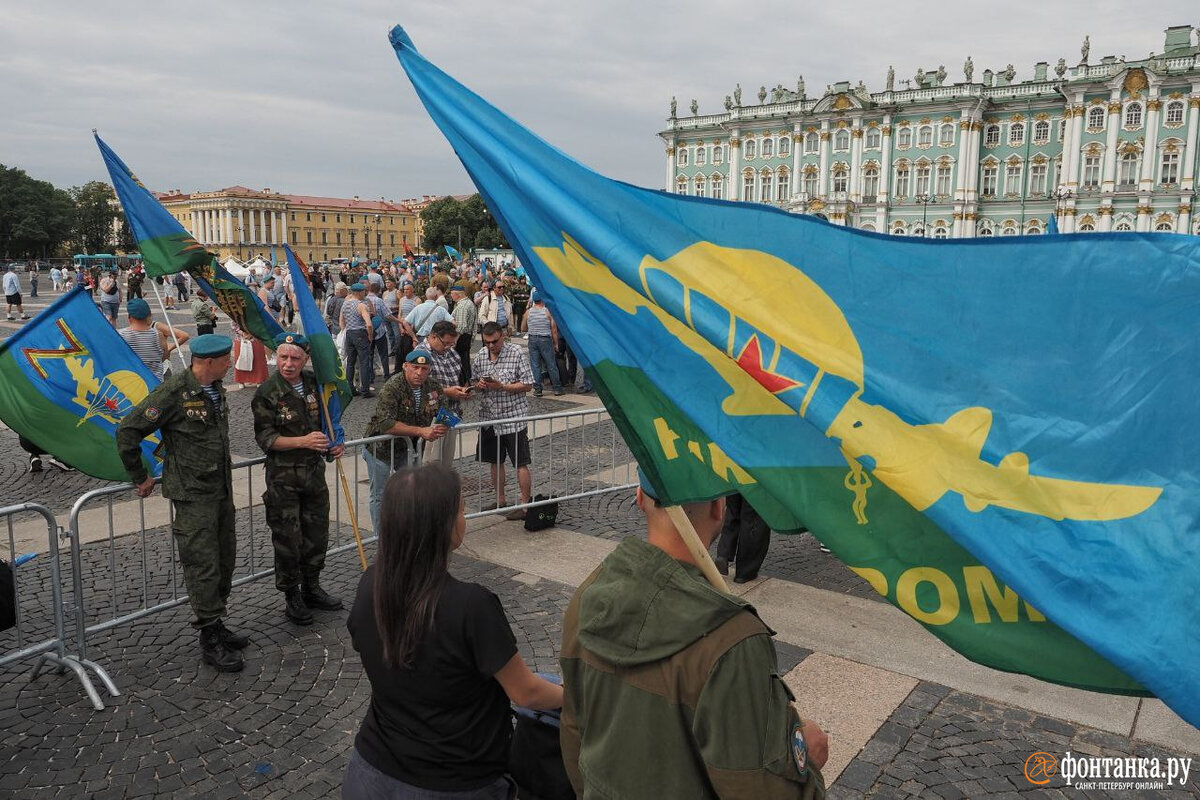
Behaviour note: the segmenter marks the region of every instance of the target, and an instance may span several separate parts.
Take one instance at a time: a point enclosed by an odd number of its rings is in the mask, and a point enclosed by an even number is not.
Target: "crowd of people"
[[[346,624],[372,688],[370,705],[358,730],[341,789],[345,798],[514,798],[517,788],[509,773],[512,705],[561,713],[562,768],[579,797],[821,797],[828,740],[816,723],[801,718],[777,672],[771,632],[747,603],[710,587],[644,474],[636,501],[646,520],[646,538],[624,540],[577,590],[566,613],[561,651],[562,683],[534,674],[518,651],[512,628],[495,593],[449,574],[450,555],[466,537],[465,502],[450,421],[471,404],[482,422],[474,458],[490,465],[495,509],[507,507],[506,467],[516,469],[521,506],[531,502],[530,394],[541,395],[545,380],[560,395],[579,373],[552,310],[518,275],[487,282],[468,269],[418,282],[403,270],[374,269],[357,274],[319,275],[326,317],[343,342],[348,374],[361,397],[372,397],[377,372],[383,381],[364,435],[378,438],[361,452],[368,469],[371,522],[379,540],[376,558],[360,579]],[[163,444],[162,492],[174,507],[172,526],[204,663],[220,672],[240,672],[251,638],[226,626],[237,544],[225,376],[246,347],[254,375],[234,370],[239,382],[257,387],[251,404],[256,442],[266,456],[266,487],[262,501],[274,548],[275,581],[287,620],[301,627],[344,606],[321,586],[331,518],[325,465],[345,451],[322,431],[320,388],[309,370],[310,342],[295,327],[288,272],[273,272],[251,281],[262,302],[286,329],[275,341],[273,371],[258,340],[235,328],[233,337],[215,334],[217,312],[199,291],[191,297],[196,335],[154,321],[145,298],[126,299],[127,325],[118,332],[162,382],[120,422],[117,447],[138,496],[148,497],[156,487],[142,456],[141,441],[157,432]],[[683,507],[704,546],[726,528],[721,563],[737,562],[739,580],[753,579],[765,553],[766,528],[741,498],[712,497]],[[185,367],[164,372],[171,351],[186,343],[191,355]],[[102,308],[112,286],[97,283]],[[527,333],[528,349],[510,340]]]

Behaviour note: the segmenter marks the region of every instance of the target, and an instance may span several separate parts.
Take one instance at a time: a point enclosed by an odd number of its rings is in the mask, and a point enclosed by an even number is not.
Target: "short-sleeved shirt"
[[[361,577],[347,626],[372,686],[372,697],[354,744],[367,763],[397,780],[437,791],[463,791],[485,786],[505,773],[511,736],[510,705],[502,686],[494,677],[517,653],[516,640],[497,596],[485,588],[448,577],[437,603],[432,631],[425,635],[409,668],[391,668],[384,663],[381,635],[375,618],[374,585],[376,566],[372,565]]]
[[[3,275],[3,293],[6,295],[15,295],[21,293],[21,285],[19,277],[15,272],[9,271]]]
[[[344,329],[348,331],[361,330],[366,330],[366,324],[359,310],[359,306],[363,303],[368,301],[354,298],[346,298],[342,308],[341,315],[344,325]],[[372,308],[368,303],[368,309]]]
[[[449,312],[434,301],[426,301],[412,310],[404,319],[413,326],[418,337],[423,338],[428,335],[434,324],[440,321],[454,321]]]
[[[473,334],[475,327],[478,314],[476,306],[468,299],[464,298],[463,300],[455,304],[452,314],[458,334]]]
[[[535,383],[529,360],[524,349],[506,341],[495,362],[490,360],[486,346],[479,348],[472,360],[472,375],[479,378],[492,376],[502,383],[525,383],[531,385]],[[530,404],[527,392],[509,392],[498,389],[487,389],[479,392],[480,403],[479,412],[481,421],[529,416]],[[497,434],[513,433],[525,428],[526,424],[522,422],[494,425]]]

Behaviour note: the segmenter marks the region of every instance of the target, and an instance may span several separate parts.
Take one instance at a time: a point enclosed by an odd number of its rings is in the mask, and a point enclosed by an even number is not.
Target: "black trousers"
[[[468,385],[471,380],[471,346],[474,334],[473,332],[467,332],[459,335],[454,348],[459,355],[461,360],[460,379],[460,385]]]
[[[741,494],[728,496],[724,524],[717,548],[718,556],[736,564],[735,576],[750,579],[756,577],[768,551],[771,533],[769,527]]]

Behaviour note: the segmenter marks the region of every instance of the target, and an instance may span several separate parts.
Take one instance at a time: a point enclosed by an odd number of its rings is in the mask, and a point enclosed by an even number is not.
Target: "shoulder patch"
[[[793,724],[791,735],[791,749],[793,760],[797,770],[802,777],[808,775],[807,762],[807,747],[803,736],[801,724],[797,722]]]
[[[149,406],[145,412],[145,416],[148,420],[153,421],[157,420],[160,417],[161,413],[160,409],[154,406]]]

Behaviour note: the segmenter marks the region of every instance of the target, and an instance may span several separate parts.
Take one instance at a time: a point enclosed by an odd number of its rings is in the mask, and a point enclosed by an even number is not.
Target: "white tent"
[[[231,256],[223,263],[223,267],[231,274],[239,279],[243,279],[247,277],[249,273],[249,269],[241,262]]]

